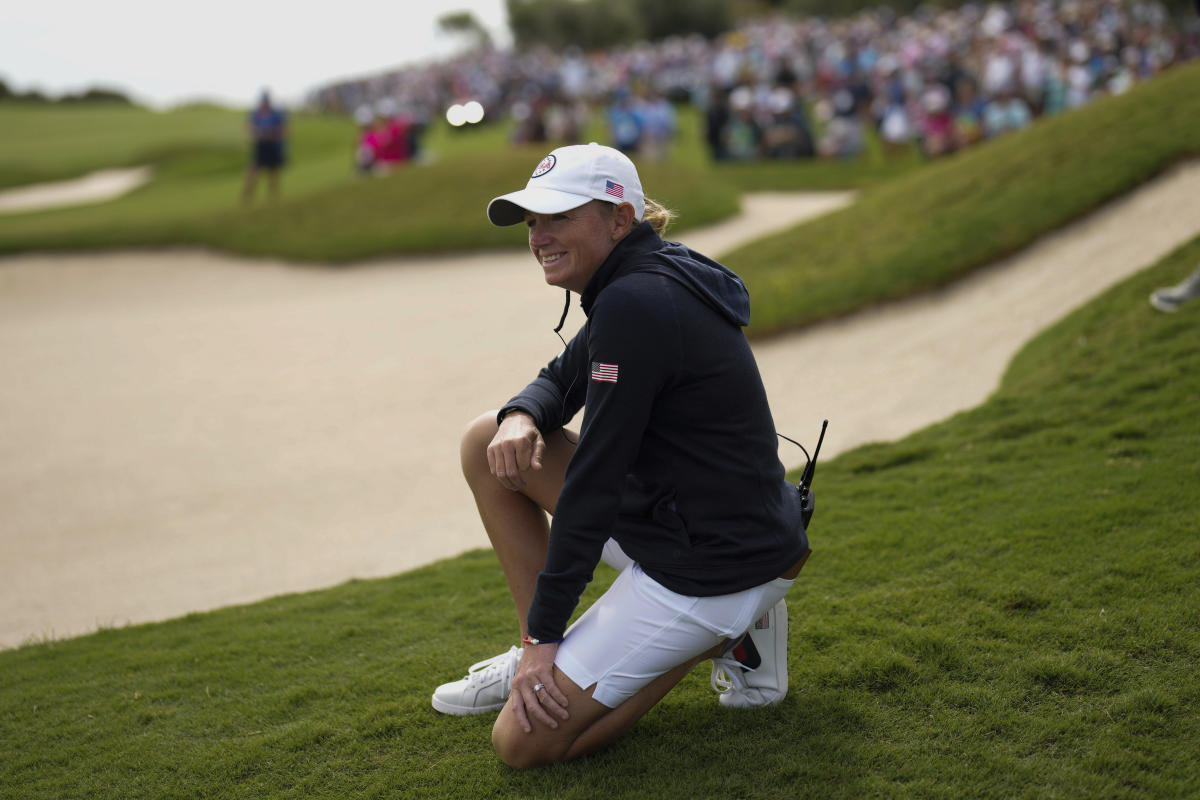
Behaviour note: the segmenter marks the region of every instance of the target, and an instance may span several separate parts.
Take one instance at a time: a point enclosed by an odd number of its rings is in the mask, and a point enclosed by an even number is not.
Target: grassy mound
[[[752,333],[762,335],[843,314],[870,304],[895,299],[944,285],[972,270],[1010,254],[1153,177],[1184,157],[1200,154],[1200,62],[1178,68],[1119,97],[1107,98],[1068,114],[1046,119],[1029,129],[907,173],[864,192],[854,206],[725,254],[724,262],[746,279],[754,298]]]
[[[424,143],[432,163],[406,166],[386,178],[362,179],[352,171],[355,127],[345,119],[303,114],[291,116],[288,166],[282,177],[282,200],[277,204],[264,203],[265,186],[258,187],[259,203],[244,209],[239,201],[247,155],[243,115],[219,108],[186,109],[160,114],[139,109],[43,108],[0,102],[0,186],[74,176],[104,167],[149,163],[157,167],[151,183],[117,200],[95,205],[0,215],[0,254],[32,251],[191,245],[253,255],[278,256],[300,261],[342,262],[398,253],[430,253],[523,246],[520,232],[495,229],[487,223],[483,211],[489,198],[522,186],[547,146],[510,147],[507,124],[462,133],[435,124]],[[672,165],[648,165],[642,170],[653,195],[680,211],[680,230],[729,216],[738,210],[738,190],[696,161],[694,148]]]
[[[502,148],[493,153],[467,154],[426,167],[403,170],[384,178],[339,185],[287,203],[243,213],[228,211],[193,229],[195,238],[234,252],[307,261],[345,262],[366,259],[385,253],[435,253],[525,246],[525,231],[489,225],[484,212],[490,198],[524,186],[531,168],[545,153],[539,148]],[[680,229],[717,221],[738,211],[738,192],[700,169],[648,165],[640,170],[647,184],[655,187],[655,197],[680,212]]]
[[[0,102],[0,188],[70,178],[103,168],[165,163],[174,155],[194,151],[237,152],[237,167],[243,163],[244,116],[231,111],[211,108],[187,108],[165,114],[127,105],[41,106],[17,102]]]
[[[431,687],[511,645],[515,630],[506,590],[491,553],[477,552],[385,580],[356,581],[328,590],[0,652],[0,795],[18,797],[630,797],[1178,797],[1194,793],[1200,777],[1193,750],[1200,737],[1200,597],[1194,587],[1200,560],[1198,481],[1200,354],[1194,346],[1200,304],[1170,316],[1151,311],[1145,296],[1156,286],[1175,282],[1200,262],[1200,239],[1125,282],[1037,338],[1016,357],[998,393],[984,405],[894,444],[863,447],[820,467],[813,557],[791,595],[791,694],[781,706],[746,715],[720,711],[699,669],[612,749],[569,766],[520,775],[501,766],[488,747],[489,717],[440,717],[428,706]],[[588,598],[612,578],[604,568]]]

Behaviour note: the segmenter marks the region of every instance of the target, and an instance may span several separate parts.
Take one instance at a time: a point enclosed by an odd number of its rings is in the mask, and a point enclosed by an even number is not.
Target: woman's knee
[[[550,751],[542,737],[524,732],[510,720],[506,720],[502,714],[492,729],[492,748],[506,765],[515,769],[529,769],[544,766],[561,760],[561,754]]]
[[[496,421],[497,411],[493,410],[485,413],[470,422],[463,434],[460,445],[460,455],[463,472],[468,481],[482,474],[489,474],[487,459],[487,448],[499,428]]]

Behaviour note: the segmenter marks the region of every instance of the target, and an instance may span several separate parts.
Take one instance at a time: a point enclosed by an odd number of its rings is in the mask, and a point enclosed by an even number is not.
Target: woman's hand
[[[545,443],[532,417],[525,412],[511,411],[505,415],[496,434],[486,450],[490,471],[505,488],[517,492],[527,485],[522,473],[529,469],[541,470]]]
[[[558,648],[557,644],[526,645],[513,678],[510,697],[516,719],[526,733],[532,732],[531,718],[538,720],[552,729],[558,728],[558,722],[552,714],[563,720],[568,719],[567,698],[554,681],[554,660]]]

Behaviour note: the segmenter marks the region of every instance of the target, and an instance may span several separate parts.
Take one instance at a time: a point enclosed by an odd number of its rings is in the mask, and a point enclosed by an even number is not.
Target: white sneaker
[[[454,715],[471,715],[501,710],[508,698],[514,673],[523,653],[522,649],[514,646],[508,652],[472,665],[465,678],[439,686],[432,695],[432,706],[439,712]]]
[[[1153,292],[1150,297],[1150,303],[1158,310],[1170,313],[1177,311],[1179,307],[1190,300],[1200,296],[1200,269],[1198,269],[1184,281],[1176,286],[1161,288]]]
[[[719,701],[722,706],[736,708],[752,708],[777,704],[785,698],[788,688],[787,659],[787,639],[788,631],[786,602],[782,599],[753,625],[743,638],[713,660],[711,684],[719,694]]]

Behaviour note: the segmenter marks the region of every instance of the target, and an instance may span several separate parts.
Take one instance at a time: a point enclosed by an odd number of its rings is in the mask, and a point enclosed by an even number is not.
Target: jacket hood
[[[581,306],[588,313],[600,290],[616,279],[632,272],[652,272],[675,280],[735,325],[745,327],[750,321],[749,293],[742,280],[725,266],[679,243],[662,240],[648,222],[641,222],[617,245],[593,278],[581,297]]]

